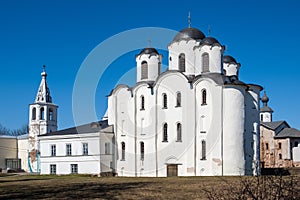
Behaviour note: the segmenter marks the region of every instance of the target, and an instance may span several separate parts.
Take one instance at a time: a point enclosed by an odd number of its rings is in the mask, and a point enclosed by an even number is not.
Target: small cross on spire
[[[191,26],[191,19],[190,12],[189,10],[188,17],[188,28],[192,27]]]
[[[45,64],[44,66],[43,64],[43,72],[47,71],[45,70],[46,68]]]

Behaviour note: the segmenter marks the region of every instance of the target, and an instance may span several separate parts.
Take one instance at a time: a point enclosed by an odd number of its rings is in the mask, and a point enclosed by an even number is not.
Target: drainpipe
[[[224,85],[222,85],[221,98],[222,98],[221,101],[221,157],[222,161],[221,172],[222,177],[224,174],[224,164],[223,149],[223,130],[224,126],[223,128],[224,118],[223,120],[224,116],[224,104],[223,106],[224,102]]]

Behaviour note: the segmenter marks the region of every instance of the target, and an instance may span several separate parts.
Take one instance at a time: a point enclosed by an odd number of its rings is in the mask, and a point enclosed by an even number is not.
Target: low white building
[[[107,120],[84,125],[42,135],[39,136],[40,150],[41,154],[40,159],[41,174],[69,174],[73,173],[86,174],[100,174],[104,172],[112,172],[112,143],[113,131],[112,126],[107,126]]]

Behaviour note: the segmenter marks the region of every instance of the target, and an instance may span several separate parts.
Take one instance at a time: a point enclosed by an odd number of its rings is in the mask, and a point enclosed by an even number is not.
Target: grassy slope
[[[183,177],[161,178],[137,178],[115,177],[102,177],[102,178],[86,176],[40,176],[26,175],[24,176],[18,176],[0,177],[0,199],[8,199],[19,198],[34,199],[43,198],[60,199],[64,198],[73,199],[89,199],[93,198],[102,199],[187,199],[207,199],[205,190],[216,191],[221,191],[229,185],[238,187],[241,179],[240,177]],[[250,179],[255,177],[245,177]]]

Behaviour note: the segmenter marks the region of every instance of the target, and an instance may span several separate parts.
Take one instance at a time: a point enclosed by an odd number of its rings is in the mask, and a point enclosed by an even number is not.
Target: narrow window
[[[298,141],[295,141],[294,146],[294,147],[298,147]]]
[[[181,72],[185,72],[185,54],[181,53],[179,56],[179,71]]]
[[[280,150],[281,148],[281,143],[279,141],[278,146]]]
[[[50,108],[49,111],[49,120],[52,121],[53,121],[53,109]]]
[[[163,142],[168,142],[168,126],[166,122],[163,126]]]
[[[204,140],[202,140],[202,156],[201,160],[206,160],[206,141]]]
[[[144,96],[141,96],[141,106],[140,110],[145,110],[145,100]]]
[[[144,142],[141,142],[140,144],[141,158],[142,162],[144,159]]]
[[[141,64],[141,79],[147,79],[148,77],[148,63],[145,61],[144,60]]]
[[[202,92],[202,105],[206,105],[207,103],[207,93],[205,89],[203,89]]]
[[[44,119],[45,110],[44,112],[44,107],[43,107],[41,108],[40,109],[40,120],[44,120],[45,118]]]
[[[125,142],[122,142],[121,145],[122,149],[121,160],[123,160],[124,162],[125,158]]]
[[[227,73],[225,69],[224,68],[223,73],[226,77]]]
[[[266,145],[266,150],[269,150],[269,146],[267,142]]]
[[[263,114],[261,114],[261,118],[260,121],[263,122]]]
[[[176,107],[180,107],[181,105],[181,93],[179,92],[177,92],[176,105]]]
[[[78,164],[71,164],[71,173],[73,174],[77,174],[78,172]]]
[[[203,53],[202,56],[202,72],[209,72],[209,54],[207,53]]]
[[[167,96],[164,92],[163,95],[163,108],[167,108]]]
[[[84,155],[88,155],[88,143],[82,143],[82,154]]]
[[[51,164],[50,167],[50,174],[56,174],[56,165],[55,164]]]
[[[279,158],[281,161],[282,157],[282,154],[279,154]]]
[[[36,108],[33,108],[32,111],[32,120],[36,120]]]
[[[105,153],[106,155],[110,154],[110,143],[105,143]]]
[[[56,156],[56,145],[51,145],[51,156]]]
[[[66,144],[66,154],[67,156],[71,156],[72,154],[71,144]]]
[[[182,127],[181,123],[177,123],[177,142],[181,142],[182,140]]]
[[[161,62],[159,62],[158,65],[158,76],[161,72]]]

